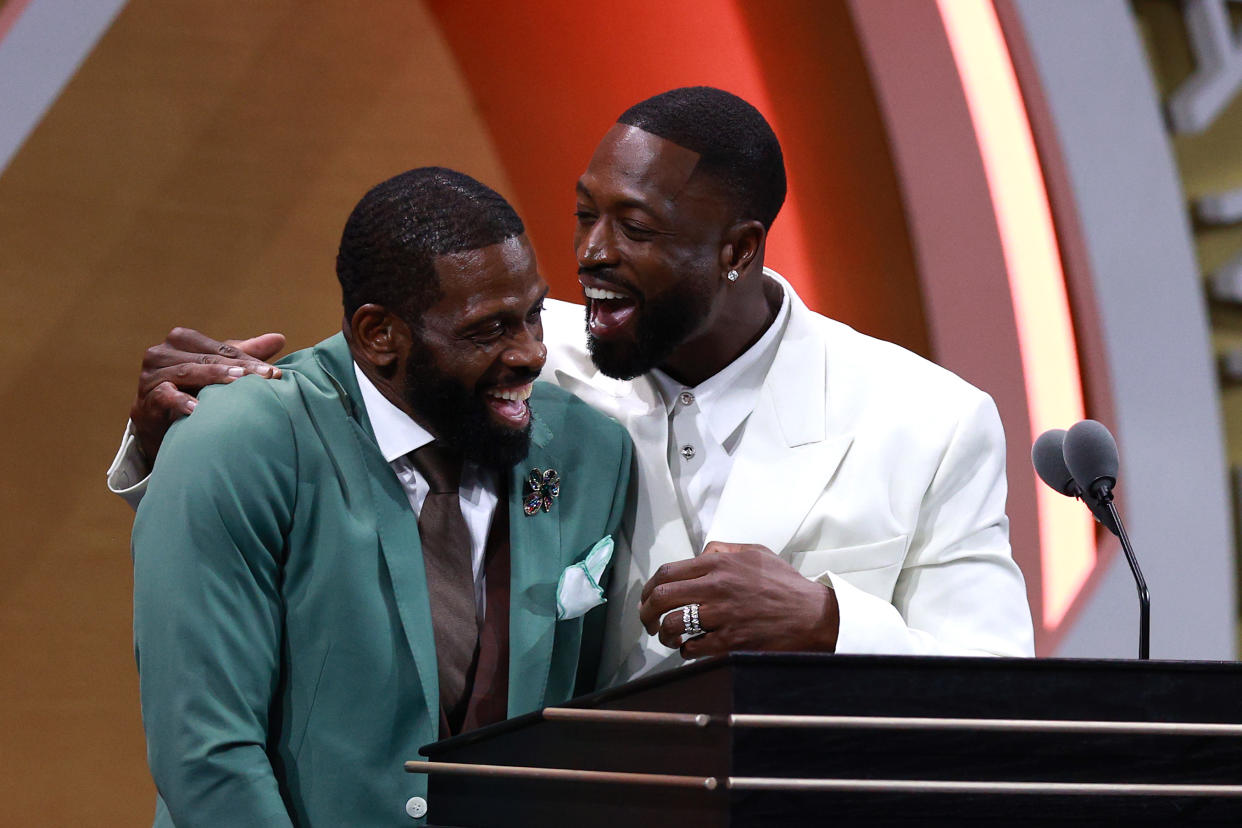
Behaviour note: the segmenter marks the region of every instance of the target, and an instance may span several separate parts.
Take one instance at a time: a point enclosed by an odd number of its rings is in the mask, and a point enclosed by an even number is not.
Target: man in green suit
[[[159,793],[157,826],[415,825],[427,811],[425,775],[403,773],[402,763],[438,737],[568,699],[595,651],[586,610],[603,599],[597,582],[624,511],[632,448],[624,430],[563,391],[534,381],[546,358],[539,313],[547,290],[519,218],[500,196],[461,173],[427,167],[392,178],[365,195],[346,224],[337,265],[345,309],[343,332],[284,360],[277,382],[250,377],[203,392],[196,414],[170,429],[134,525],[135,634],[150,765]]]

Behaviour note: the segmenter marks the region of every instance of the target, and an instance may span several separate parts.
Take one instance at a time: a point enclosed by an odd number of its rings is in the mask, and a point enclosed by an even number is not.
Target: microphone
[[[1063,449],[1064,461],[1078,487],[1089,495],[1100,503],[1114,521],[1118,536],[1137,587],[1140,606],[1140,632],[1139,659],[1149,659],[1150,610],[1148,590],[1114,501],[1113,490],[1116,484],[1119,465],[1117,446],[1114,437],[1104,425],[1094,420],[1084,420],[1071,427],[1064,435]]]
[[[1066,433],[1065,429],[1051,429],[1038,436],[1031,450],[1033,464],[1038,475],[1048,486],[1063,495],[1078,498],[1082,494],[1067,466],[1063,454],[1063,446]]]
[[[1047,430],[1037,438],[1032,448],[1032,460],[1035,470],[1043,482],[1060,494],[1082,500],[1087,506],[1098,522],[1114,535],[1119,535],[1117,525],[1103,504],[1096,498],[1085,493],[1079,486],[1066,463],[1063,448],[1067,432],[1062,429]]]
[[[1063,450],[1064,461],[1079,488],[1105,503],[1112,499],[1112,490],[1115,485],[1119,466],[1117,445],[1112,435],[1104,425],[1095,420],[1085,420],[1076,424],[1065,434]]]

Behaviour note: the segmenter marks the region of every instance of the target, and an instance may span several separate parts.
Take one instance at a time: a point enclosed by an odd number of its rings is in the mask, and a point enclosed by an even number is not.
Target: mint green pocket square
[[[583,560],[566,568],[560,576],[557,591],[557,619],[562,620],[577,618],[606,601],[600,582],[613,554],[614,543],[611,535],[606,535],[592,547]]]

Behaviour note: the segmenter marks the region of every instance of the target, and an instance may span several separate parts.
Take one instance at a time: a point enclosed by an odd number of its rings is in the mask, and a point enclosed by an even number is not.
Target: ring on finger
[[[682,607],[683,629],[683,641],[705,634],[705,631],[700,623],[700,605],[696,603],[692,603]]]

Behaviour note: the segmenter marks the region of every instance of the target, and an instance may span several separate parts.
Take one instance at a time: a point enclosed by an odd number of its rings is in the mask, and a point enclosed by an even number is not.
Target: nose
[[[576,235],[576,252],[579,268],[590,268],[613,264],[617,262],[617,254],[614,235],[611,229],[611,223],[602,217],[587,226],[580,226]]]
[[[502,360],[508,368],[529,371],[534,374],[540,372],[546,362],[547,350],[536,331],[530,326],[526,326],[502,355]]]

